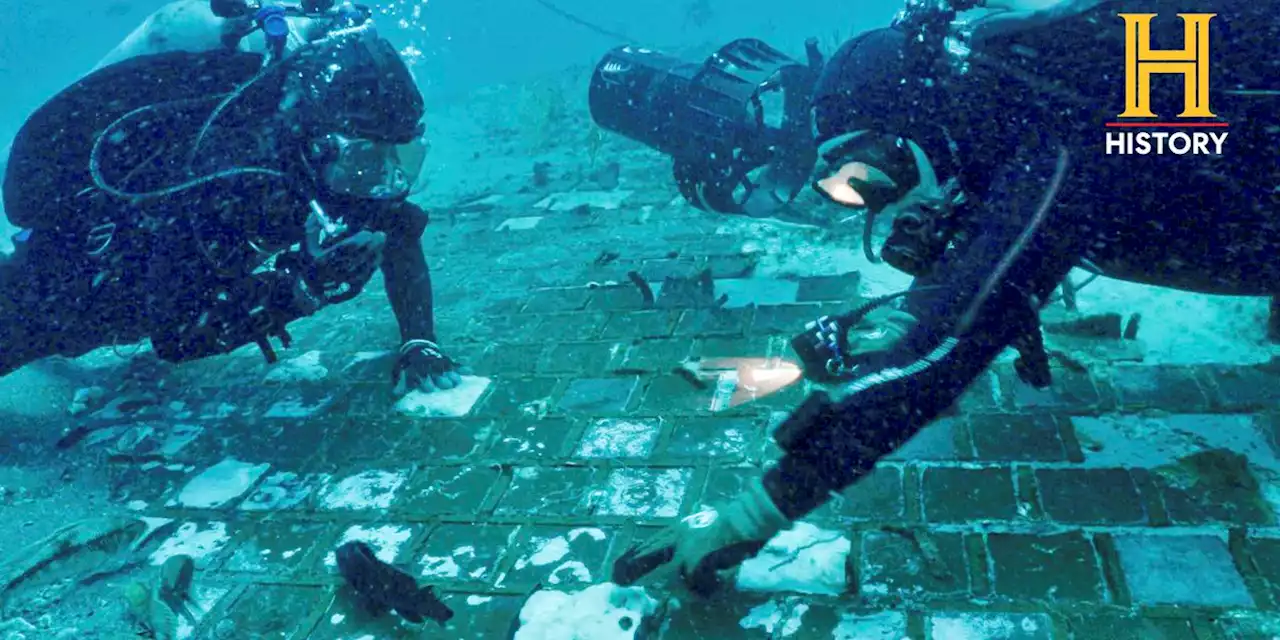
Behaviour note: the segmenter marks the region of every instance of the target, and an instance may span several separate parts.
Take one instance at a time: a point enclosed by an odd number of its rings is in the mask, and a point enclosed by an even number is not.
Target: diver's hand
[[[359,294],[381,264],[383,248],[386,242],[386,233],[378,232],[360,231],[313,255],[314,261],[306,277],[307,283],[326,304],[336,304],[350,299]]]
[[[728,502],[711,507],[687,517],[628,549],[614,564],[612,581],[622,586],[631,585],[646,575],[665,566],[674,568],[690,591],[705,598],[715,593],[725,581],[721,573],[735,570],[739,564],[757,554],[774,535],[792,524],[771,501],[760,480],[756,479],[749,483],[746,491]]]
[[[415,390],[429,393],[436,390],[445,390],[457,387],[461,381],[461,376],[466,372],[465,368],[460,366],[445,354],[435,342],[423,339],[408,340],[401,346],[397,360],[391,374],[393,386],[398,386],[403,379],[405,392]]]

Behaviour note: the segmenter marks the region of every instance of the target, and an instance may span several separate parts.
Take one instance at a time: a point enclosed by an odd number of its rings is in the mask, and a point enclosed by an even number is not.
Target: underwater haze
[[[593,66],[604,50],[622,43],[564,19],[535,0],[501,0],[481,3],[408,1],[373,3],[379,14],[379,29],[400,47],[409,49],[423,88],[430,98],[456,98],[477,87],[508,83],[574,66]],[[829,0],[793,4],[784,10],[765,2],[733,3],[693,0],[602,3],[585,0],[558,0],[552,5],[599,26],[654,48],[714,47],[740,37],[760,37],[793,54],[801,54],[804,38],[845,36],[888,21],[899,6],[892,2],[853,3]],[[166,3],[159,0],[116,0],[78,3],[14,2],[7,10],[9,18],[0,27],[0,83],[7,88],[0,109],[0,140],[9,141],[29,112],[92,67],[151,13]]]
[[[1017,251],[971,270],[999,286],[969,289],[1015,302],[981,314],[987,335],[920,323],[905,310],[922,290],[900,265],[932,249],[960,252],[975,245],[912,220],[973,210],[937,183],[915,141],[852,135],[814,155],[810,94],[819,65],[853,37],[891,24],[901,0],[423,0],[370,5],[371,13],[285,11],[280,53],[269,53],[268,20],[235,50],[157,52],[127,37],[155,13],[209,7],[201,0],[6,0],[0,28],[0,157],[9,215],[0,219],[0,640],[1157,640],[1280,639],[1280,306],[1271,297],[1197,294],[1096,275],[1092,261],[1038,260],[1028,271],[1077,265],[1046,299],[1000,281]],[[1009,152],[1016,194],[1043,203],[1014,246],[1024,246],[1058,194],[1067,154],[1041,180]],[[759,552],[720,572],[657,570],[679,548],[679,561],[711,549]],[[1221,238],[1191,217],[1140,231],[1142,256],[1160,256],[1174,228]],[[1079,191],[1103,205],[1124,197],[1137,170]],[[986,107],[963,110],[970,141],[1007,124]],[[664,72],[674,59],[710,70],[696,92]],[[1093,35],[1111,17],[1039,32],[1049,48],[1067,35]],[[993,355],[983,367],[951,357],[962,337]],[[922,359],[888,359],[922,337],[943,342]],[[1012,81],[997,96],[1037,104],[1044,97]],[[1095,5],[1091,0],[1009,0],[1032,8]],[[214,42],[235,20],[201,22],[203,42]],[[775,186],[738,202],[740,178]],[[1248,122],[1231,121],[1231,138],[1255,142]],[[879,220],[859,205],[890,192]],[[1014,137],[1043,152],[1025,119]],[[834,463],[786,467],[801,453]],[[911,121],[919,103],[883,115]],[[1251,245],[1226,257],[1278,253]],[[130,54],[91,73],[110,51]],[[716,581],[716,598],[690,593]]]

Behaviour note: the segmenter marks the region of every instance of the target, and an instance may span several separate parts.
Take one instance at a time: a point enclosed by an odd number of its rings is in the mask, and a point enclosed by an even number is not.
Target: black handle
[[[218,17],[228,19],[244,17],[252,14],[254,9],[247,0],[210,0],[210,6],[214,14]]]

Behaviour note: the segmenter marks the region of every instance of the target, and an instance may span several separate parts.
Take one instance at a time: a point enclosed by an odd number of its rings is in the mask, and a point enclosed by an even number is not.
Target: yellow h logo
[[[1150,24],[1157,14],[1117,14],[1125,21],[1126,35],[1125,74],[1125,109],[1118,118],[1157,118],[1150,108],[1150,78],[1157,74],[1179,74],[1183,76],[1185,93],[1184,109],[1177,118],[1208,118],[1217,117],[1209,109],[1209,22],[1216,14],[1176,14],[1183,20],[1185,31],[1184,49],[1178,50],[1152,50],[1150,40]]]

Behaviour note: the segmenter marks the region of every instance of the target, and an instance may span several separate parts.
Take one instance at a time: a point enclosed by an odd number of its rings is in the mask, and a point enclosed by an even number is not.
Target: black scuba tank
[[[235,91],[263,69],[262,55],[227,50],[197,53],[176,52],[133,58],[101,69],[85,77],[48,100],[27,119],[14,140],[4,178],[4,208],[11,222],[26,228],[75,228],[87,194],[94,192],[94,181],[90,172],[90,159],[96,140],[111,127],[110,152],[101,154],[101,171],[116,181],[185,162],[190,146],[221,98]],[[245,95],[246,100],[279,99],[261,94],[279,83],[259,82],[256,96]],[[235,109],[220,118],[233,120],[252,109]],[[136,111],[135,117],[120,119]]]

